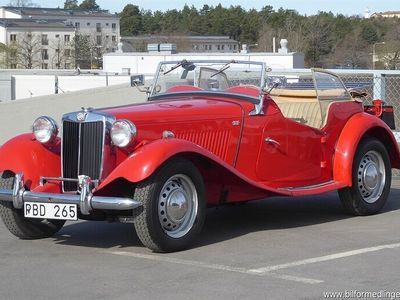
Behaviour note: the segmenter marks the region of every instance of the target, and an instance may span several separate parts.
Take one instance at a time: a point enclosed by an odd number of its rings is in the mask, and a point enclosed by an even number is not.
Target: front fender
[[[390,128],[380,119],[366,113],[359,113],[352,116],[343,128],[336,145],[333,163],[333,177],[335,181],[343,183],[347,186],[352,186],[352,173],[353,159],[356,153],[358,145],[362,138],[367,135],[375,138],[381,141],[388,151],[390,158],[392,167],[396,168],[400,168],[400,156],[397,142]]]
[[[49,149],[35,140],[33,134],[22,134],[8,141],[0,147],[0,172],[9,171],[16,173],[23,173],[26,184],[30,189],[34,188],[39,185],[40,176],[58,177],[61,173],[59,145]]]
[[[170,158],[178,154],[185,153],[194,153],[211,159],[228,168],[230,168],[230,166],[211,153],[201,147],[186,140],[174,139],[161,139],[152,142],[141,147],[115,168],[100,185],[98,191],[118,178],[123,178],[134,183],[142,181],[150,176],[166,161]]]

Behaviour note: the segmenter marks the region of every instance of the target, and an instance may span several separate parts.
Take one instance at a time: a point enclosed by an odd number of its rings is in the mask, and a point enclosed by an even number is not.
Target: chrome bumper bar
[[[50,203],[73,204],[78,204],[80,211],[83,215],[89,215],[91,211],[95,209],[100,210],[129,210],[141,206],[140,202],[130,198],[114,197],[93,196],[92,191],[92,182],[89,176],[80,175],[78,179],[80,193],[76,195],[74,194],[61,194],[34,192],[26,191],[24,187],[23,174],[16,174],[15,177],[13,189],[11,190],[0,189],[0,200],[12,202],[15,209],[22,209],[24,202],[39,202]],[[62,177],[56,180],[62,181]],[[57,178],[51,178],[53,181]]]

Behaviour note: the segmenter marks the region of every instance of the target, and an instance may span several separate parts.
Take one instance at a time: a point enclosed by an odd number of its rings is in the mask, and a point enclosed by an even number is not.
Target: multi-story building
[[[396,17],[399,18],[400,16],[400,11],[387,11],[385,12],[377,12],[372,14],[371,17],[373,18],[377,18],[381,17],[386,18],[392,18]]]
[[[62,64],[52,63],[54,60],[59,62],[60,52],[52,50],[51,44],[67,46],[66,53],[70,55],[74,54],[74,49],[68,49],[71,45],[74,37],[80,36],[85,45],[87,54],[86,65],[80,67],[92,67],[95,63],[97,67],[101,66],[101,62],[102,54],[109,52],[114,52],[117,48],[120,37],[120,28],[118,15],[110,13],[104,10],[74,10],[54,8],[9,7],[0,7],[0,27],[0,42],[10,46],[10,37],[13,31],[18,31],[21,35],[24,31],[31,36],[38,35],[46,40],[45,36],[47,35],[47,41],[48,45],[41,45],[49,47],[42,47],[44,52],[44,57],[49,57],[48,62],[44,62],[40,67],[58,68],[75,67],[76,64],[83,63],[85,59],[75,57],[75,61]],[[16,67],[24,67],[19,64]],[[15,40],[13,44],[18,44]]]
[[[145,35],[141,36],[120,37],[127,52],[143,52],[147,50],[147,44],[173,43],[177,45],[177,50],[178,52],[223,53],[232,53],[239,52],[239,42],[230,38],[229,36],[196,36],[174,35]]]
[[[5,67],[12,68],[25,68],[29,69],[40,68],[44,69],[53,68],[64,68],[68,69],[74,67],[73,50],[72,44],[75,34],[75,28],[66,24],[62,21],[56,20],[9,19],[0,19],[0,43],[8,45],[9,51],[7,54],[7,62]]]

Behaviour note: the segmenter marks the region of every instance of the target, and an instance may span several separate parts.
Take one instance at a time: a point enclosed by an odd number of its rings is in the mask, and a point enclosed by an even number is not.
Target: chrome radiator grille
[[[100,179],[102,169],[104,140],[104,121],[88,122],[81,122],[64,121],[63,124],[62,151],[62,160],[63,178],[78,178],[79,175],[85,175],[94,180]],[[73,182],[64,182],[63,187],[64,191],[77,191],[78,189],[77,183]]]

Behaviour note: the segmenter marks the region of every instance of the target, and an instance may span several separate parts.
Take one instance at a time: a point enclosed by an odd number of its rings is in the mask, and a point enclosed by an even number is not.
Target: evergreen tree
[[[79,5],[78,7],[78,1],[76,0],[65,0],[64,5],[64,9],[78,9]]]
[[[91,10],[100,10],[100,8],[98,4],[97,5],[96,0],[83,0],[81,4],[79,6],[80,9]]]

